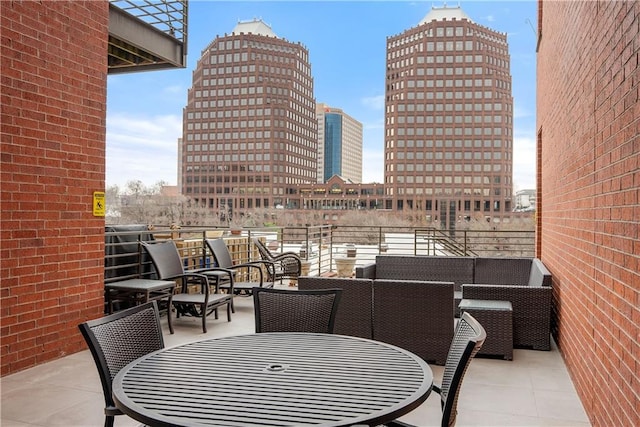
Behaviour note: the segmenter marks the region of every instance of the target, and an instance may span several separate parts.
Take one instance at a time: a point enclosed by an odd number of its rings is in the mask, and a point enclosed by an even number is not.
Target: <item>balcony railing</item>
[[[304,227],[274,227],[245,229],[240,236],[232,236],[228,230],[211,228],[184,228],[173,230],[168,228],[134,231],[106,231],[105,278],[106,282],[151,275],[152,271],[151,265],[144,255],[138,241],[170,239],[175,240],[187,267],[212,266],[212,258],[203,244],[205,238],[214,236],[216,231],[227,239],[230,251],[235,260],[244,261],[256,259],[258,255],[251,243],[251,237],[261,237],[273,252],[291,251],[300,254],[301,258],[310,264],[310,275],[319,275],[336,270],[335,259],[346,255],[348,251],[356,251],[356,265],[364,265],[375,261],[375,257],[380,254],[449,256],[520,257],[534,257],[534,230],[501,231],[497,230],[438,230],[430,228],[352,226],[338,226],[325,225]]]

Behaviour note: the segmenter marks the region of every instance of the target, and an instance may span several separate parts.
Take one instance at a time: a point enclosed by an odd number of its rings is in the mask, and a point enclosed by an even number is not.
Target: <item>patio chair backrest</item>
[[[440,392],[442,409],[443,413],[441,426],[451,426],[455,425],[457,410],[457,402],[462,381],[471,360],[482,346],[486,337],[486,333],[483,327],[469,314],[465,312],[459,320],[454,335],[445,366]]]
[[[175,242],[172,240],[169,240],[156,243],[139,242],[149,255],[159,279],[163,279],[171,277],[175,277],[184,274],[184,269],[183,262],[177,249]]]
[[[342,291],[341,289],[306,290],[292,290],[255,287],[253,291],[256,332],[296,332],[333,333],[336,313]]]
[[[233,265],[233,261],[230,253],[227,246],[223,239],[206,239],[205,241],[217,263],[217,266],[223,268],[231,268]]]
[[[78,326],[90,350],[98,370],[102,385],[106,405],[105,412],[107,417],[105,425],[113,425],[113,416],[122,414],[115,406],[112,397],[112,381],[116,374],[126,365],[136,359],[157,350],[164,348],[164,342],[156,300],[94,320],[83,323]]]
[[[262,259],[268,260],[272,261],[274,258],[273,254],[272,254],[264,243],[258,238],[254,237],[252,240],[259,252]]]

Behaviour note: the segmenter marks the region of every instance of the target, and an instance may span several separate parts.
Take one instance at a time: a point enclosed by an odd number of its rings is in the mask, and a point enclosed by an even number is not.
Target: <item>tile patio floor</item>
[[[560,354],[555,346],[550,351],[514,350],[514,361],[480,358],[473,359],[463,384],[458,409],[457,426],[565,426],[586,427],[590,424],[569,377]],[[96,369],[90,354],[87,350],[0,379],[1,394],[0,423],[3,427],[52,426],[100,426],[104,424],[102,390]],[[254,331],[253,306],[250,298],[236,297],[236,310],[231,323],[227,323],[224,311],[218,320],[208,319],[208,334],[202,334],[200,320],[183,318],[175,322],[175,335],[169,335],[164,316],[165,346],[171,346],[199,339],[249,333]],[[419,426],[440,425],[439,398],[434,392],[423,405],[401,419]],[[120,415],[116,420],[115,426],[139,426],[138,422]],[[441,366],[432,366],[437,383],[443,372]]]

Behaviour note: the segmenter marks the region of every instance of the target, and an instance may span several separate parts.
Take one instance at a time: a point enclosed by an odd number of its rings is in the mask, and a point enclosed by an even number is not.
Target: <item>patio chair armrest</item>
[[[263,283],[264,277],[262,266],[264,264],[274,264],[269,261],[251,261],[240,264],[233,265],[230,269],[235,270],[242,268],[246,268],[247,270],[251,270],[252,268],[257,270],[259,274],[260,283]]]
[[[187,288],[189,280],[189,278],[196,278],[201,285],[202,291],[205,295],[209,295],[209,282],[207,277],[203,274],[192,272],[183,272],[185,273],[174,276],[166,277],[165,280],[171,280],[180,279],[182,283],[181,282],[182,288],[182,293],[187,292]]]
[[[200,268],[187,270],[187,272],[192,273],[201,274],[205,274],[208,272],[221,271],[225,272],[230,275],[234,274],[233,273],[232,270],[228,268],[218,267],[209,267],[205,268]]]
[[[293,252],[284,252],[282,253],[272,254],[274,260],[280,260],[286,258],[291,258],[293,257],[299,259],[299,255],[297,253]]]

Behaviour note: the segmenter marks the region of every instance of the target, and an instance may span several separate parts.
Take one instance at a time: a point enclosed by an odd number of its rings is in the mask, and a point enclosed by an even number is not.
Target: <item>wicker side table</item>
[[[507,360],[513,360],[513,323],[512,316],[513,312],[511,302],[507,301],[484,300],[462,299],[459,305],[460,313],[467,312],[472,316],[483,326],[486,331],[487,337],[483,345],[478,354],[485,355],[501,355]]]

